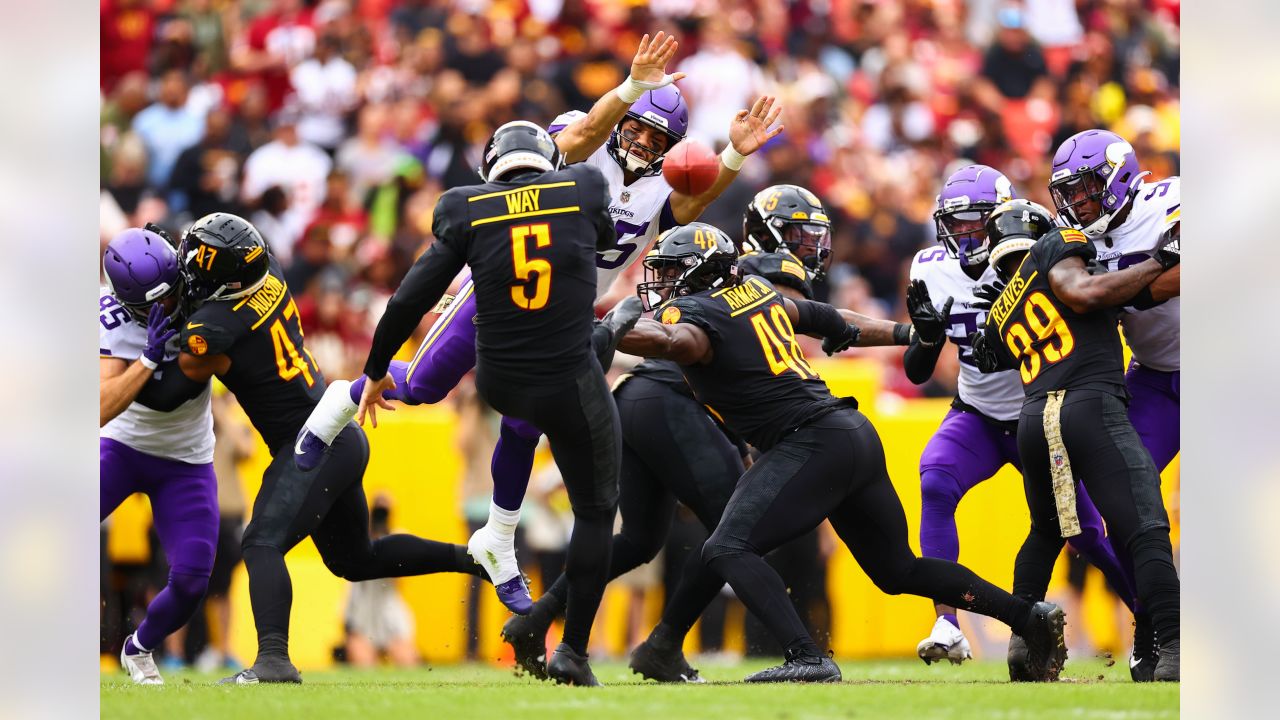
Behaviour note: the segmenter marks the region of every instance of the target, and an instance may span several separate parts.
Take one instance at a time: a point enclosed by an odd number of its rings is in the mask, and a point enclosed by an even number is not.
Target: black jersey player
[[[471,268],[476,304],[476,386],[482,397],[499,412],[531,423],[546,434],[569,495],[574,517],[566,570],[569,585],[564,639],[546,668],[555,680],[572,684],[597,685],[586,659],[587,643],[609,566],[611,536],[618,495],[619,419],[592,342],[597,275],[594,253],[612,247],[616,239],[605,178],[593,165],[579,164],[560,169],[560,153],[545,129],[520,120],[498,128],[486,147],[482,172],[485,184],[455,188],[440,196],[433,216],[434,245],[417,261],[396,292],[376,330],[364,373],[369,379],[360,398],[360,415],[386,403],[383,392],[395,386],[387,372],[391,357],[465,264]]]
[[[237,398],[274,458],[265,471],[242,544],[259,647],[255,665],[226,680],[240,684],[301,681],[288,656],[288,628],[293,591],[283,555],[310,534],[327,567],[336,575],[353,581],[451,571],[483,575],[461,547],[397,533],[374,541],[369,536],[369,511],[361,482],[370,452],[363,432],[352,423],[342,430],[327,460],[308,473],[298,470],[292,460],[292,445],[301,425],[323,393],[326,381],[305,346],[297,308],[279,267],[258,231],[244,219],[227,213],[215,213],[197,220],[183,237],[179,251],[186,282],[187,314],[180,332],[180,356],[160,367],[159,378],[148,382],[138,400],[156,409],[167,409],[204,388],[209,378],[216,374]]]
[[[657,278],[641,287],[668,299],[657,309],[660,322],[642,321],[622,340],[619,350],[650,357],[665,357],[678,363],[698,399],[763,453],[739,481],[718,524],[702,550],[702,558],[711,571],[725,580],[786,650],[785,664],[749,676],[751,682],[840,680],[840,671],[807,634],[778,576],[760,556],[828,519],[873,581],[885,592],[918,594],[998,618],[1026,637],[1043,674],[1055,672],[1063,657],[1063,611],[1049,603],[1032,604],[1006,593],[957,564],[914,556],[908,544],[904,511],[889,479],[878,435],[852,399],[834,397],[796,344],[796,332],[823,337],[828,352],[847,349],[858,333],[831,305],[782,297],[771,283],[759,276],[737,277],[733,269],[737,250],[724,234],[708,227],[699,248],[678,252],[662,243],[656,250],[663,262],[645,262]]]
[[[1080,532],[1075,509],[1075,481],[1080,480],[1099,510],[1121,554],[1132,560],[1139,604],[1152,623],[1160,650],[1150,674],[1156,681],[1179,679],[1179,580],[1172,556],[1168,517],[1161,499],[1158,470],[1129,420],[1121,340],[1117,328],[1117,310],[1143,291],[1157,276],[1179,263],[1177,239],[1168,237],[1153,257],[1116,272],[1091,272],[1089,264],[1096,256],[1095,246],[1078,230],[1055,228],[1047,210],[1025,200],[1011,200],[994,209],[986,225],[992,248],[990,262],[1008,282],[993,302],[983,329],[973,335],[975,358],[983,371],[1015,367],[1026,391],[1017,434],[1032,527],[1015,565],[1014,593],[1033,600],[1044,596],[1054,561],[1066,537]],[[1029,679],[1024,648],[1011,641],[1008,663],[1012,679]]]

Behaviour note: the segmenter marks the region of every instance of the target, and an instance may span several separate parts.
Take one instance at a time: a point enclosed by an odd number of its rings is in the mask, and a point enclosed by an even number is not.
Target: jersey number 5
[[[549,225],[545,223],[539,224],[515,226],[510,229],[514,270],[517,280],[524,281],[510,287],[512,301],[519,307],[525,310],[540,310],[548,303],[551,280],[552,265],[548,260],[541,258],[528,258],[526,240],[532,235],[535,248],[543,248],[551,244]],[[537,276],[533,284],[533,296],[529,297],[530,280]]]
[[[758,312],[751,316],[751,321],[760,342],[766,360],[773,374],[779,375],[788,370],[793,370],[803,379],[817,378],[818,374],[809,366],[796,340],[793,328],[782,305],[774,304],[766,311]]]
[[[284,381],[289,381],[301,374],[309,388],[315,383],[310,367],[290,338],[281,318],[277,318],[270,327],[279,375]],[[302,338],[303,333],[296,304],[291,298],[282,314],[284,319],[295,318],[299,337]]]
[[[1026,324],[1014,322],[1005,333],[1005,341],[1014,358],[1020,360],[1020,374],[1023,384],[1029,384],[1040,374],[1043,363],[1053,364],[1068,356],[1074,350],[1074,338],[1058,311],[1043,293],[1035,292],[1028,297],[1024,304],[1023,313]],[[1044,343],[1038,352],[1033,346],[1037,343]]]

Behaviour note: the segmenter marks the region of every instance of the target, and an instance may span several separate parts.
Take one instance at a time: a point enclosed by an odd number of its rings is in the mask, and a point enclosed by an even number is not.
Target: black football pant
[[[618,413],[598,361],[594,355],[576,379],[554,385],[532,386],[491,377],[481,358],[477,365],[476,385],[482,397],[499,413],[530,422],[546,435],[569,496],[574,516],[574,524],[569,544],[565,575],[568,585],[564,642],[579,654],[586,654],[591,627],[600,602],[610,566],[612,528],[617,506],[621,444]]]
[[[716,526],[744,468],[739,452],[693,398],[672,388],[669,384],[640,376],[628,379],[613,393],[621,420],[622,444],[619,502],[622,527],[613,537],[608,581],[652,560],[666,543],[678,501],[690,509],[709,532]],[[664,610],[663,624],[675,629],[681,639],[724,584],[722,579],[705,570],[699,553],[692,553],[685,564],[681,578]],[[562,575],[538,601],[540,611],[559,615],[568,595],[568,582]]]
[[[351,422],[339,434],[322,464],[307,473],[296,468],[291,447],[278,448],[264,475],[241,546],[249,578],[250,599],[259,641],[258,656],[288,656],[288,630],[293,588],[283,556],[310,534],[327,568],[338,577],[354,581],[455,571],[484,577],[483,571],[468,557],[465,547],[398,533],[372,541],[369,532],[369,510],[361,481],[369,458],[369,444],[362,430]]]
[[[760,556],[814,528],[826,517],[866,574],[884,593],[921,595],[940,603],[996,618],[1020,632],[1030,618],[1031,604],[999,589],[959,564],[937,559],[916,557],[909,546],[905,513],[887,472],[883,448],[874,427],[863,414],[853,409],[840,409],[798,428],[761,456],[741,478],[718,526],[704,546],[703,561],[731,585],[738,596],[788,652],[820,653],[805,629],[780,577]]]
[[[1032,520],[1030,532],[1016,559],[1013,594],[1034,601],[1044,598],[1056,558],[1063,544],[1053,491],[1052,464],[1059,455],[1072,475],[1081,481],[1106,523],[1108,535],[1132,560],[1139,607],[1150,616],[1161,644],[1178,638],[1180,622],[1180,583],[1173,561],[1168,518],[1161,496],[1159,472],[1130,422],[1124,401],[1113,394],[1089,390],[1065,391],[1057,421],[1062,443],[1052,453],[1046,434],[1046,398],[1030,401],[1022,409],[1018,430],[1019,452],[1023,467],[1024,486]]]

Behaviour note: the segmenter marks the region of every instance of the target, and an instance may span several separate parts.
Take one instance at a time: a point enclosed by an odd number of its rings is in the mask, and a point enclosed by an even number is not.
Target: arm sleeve
[[[156,411],[163,412],[171,412],[189,400],[199,396],[207,388],[207,383],[196,382],[187,377],[179,366],[178,360],[174,359],[161,364],[158,369],[158,378],[154,375],[143,387],[134,401]]]
[[[816,333],[824,337],[837,337],[845,333],[849,324],[839,313],[835,308],[825,303],[806,300],[794,301],[798,311],[798,317],[794,328],[797,333],[807,334]]]
[[[938,359],[946,343],[945,337],[942,341],[931,347],[925,347],[917,341],[911,342],[904,354],[903,359],[904,373],[913,384],[920,385],[926,383],[932,376]]]
[[[377,325],[363,373],[371,379],[380,380],[386,373],[392,358],[412,333],[422,318],[441,298],[451,282],[465,264],[464,259],[437,236],[437,240],[414,264],[389,302],[385,312]]]

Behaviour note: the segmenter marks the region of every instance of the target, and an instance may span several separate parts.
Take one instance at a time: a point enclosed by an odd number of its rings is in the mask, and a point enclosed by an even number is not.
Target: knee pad
[[[168,587],[171,592],[178,596],[191,601],[196,601],[203,598],[207,591],[209,582],[209,573],[195,574],[183,572],[171,571],[168,578]]]
[[[949,508],[953,513],[963,495],[959,483],[951,473],[934,468],[928,468],[921,471],[921,498],[923,507],[940,509]]]
[[[501,437],[521,440],[535,445],[542,436],[542,431],[529,422],[521,419],[503,416],[500,425]]]

